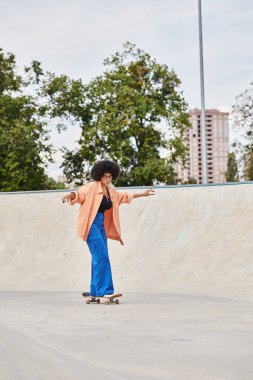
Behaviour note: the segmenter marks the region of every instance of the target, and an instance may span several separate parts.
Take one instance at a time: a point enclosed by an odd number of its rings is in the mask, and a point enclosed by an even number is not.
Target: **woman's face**
[[[111,184],[112,178],[112,174],[108,172],[105,172],[101,178],[101,183],[105,185],[105,186],[109,186]]]

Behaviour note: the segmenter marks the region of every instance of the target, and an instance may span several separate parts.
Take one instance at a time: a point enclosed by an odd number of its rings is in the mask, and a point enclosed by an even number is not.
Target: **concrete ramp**
[[[122,237],[126,246],[121,246],[118,242],[108,241],[116,291],[187,293],[203,294],[253,300],[253,184],[236,184],[236,185],[177,187],[164,187],[156,188],[156,196],[134,199],[132,203],[121,207]],[[73,290],[81,291],[89,289],[90,269],[90,256],[87,245],[75,234],[78,205],[72,207],[60,201],[65,192],[61,191],[46,192],[0,193],[0,290]],[[138,193],[140,188],[119,190]]]

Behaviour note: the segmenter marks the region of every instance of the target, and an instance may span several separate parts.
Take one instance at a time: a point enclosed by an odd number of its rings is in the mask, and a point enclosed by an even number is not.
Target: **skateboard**
[[[87,304],[94,303],[98,303],[98,305],[101,301],[101,300],[105,301],[103,303],[107,304],[107,305],[111,303],[119,304],[119,297],[122,297],[122,294],[114,294],[109,296],[95,297],[87,296],[86,302]],[[86,297],[85,295],[84,297]]]

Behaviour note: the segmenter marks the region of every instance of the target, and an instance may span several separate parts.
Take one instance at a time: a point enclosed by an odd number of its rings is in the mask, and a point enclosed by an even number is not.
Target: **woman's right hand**
[[[63,203],[68,202],[73,199],[75,198],[75,194],[73,193],[71,193],[62,197],[62,201]]]

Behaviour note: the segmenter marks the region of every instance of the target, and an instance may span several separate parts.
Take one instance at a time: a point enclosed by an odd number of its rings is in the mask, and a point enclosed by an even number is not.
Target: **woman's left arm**
[[[133,194],[133,198],[137,198],[141,197],[146,196],[154,195],[155,191],[152,189],[148,189],[143,193],[141,193]]]
[[[116,191],[117,199],[119,205],[124,204],[122,203],[127,203],[129,204],[132,200],[133,198],[137,198],[145,196],[154,195],[154,190],[150,189],[149,189],[142,193],[135,194],[124,192],[126,193],[123,193]]]

